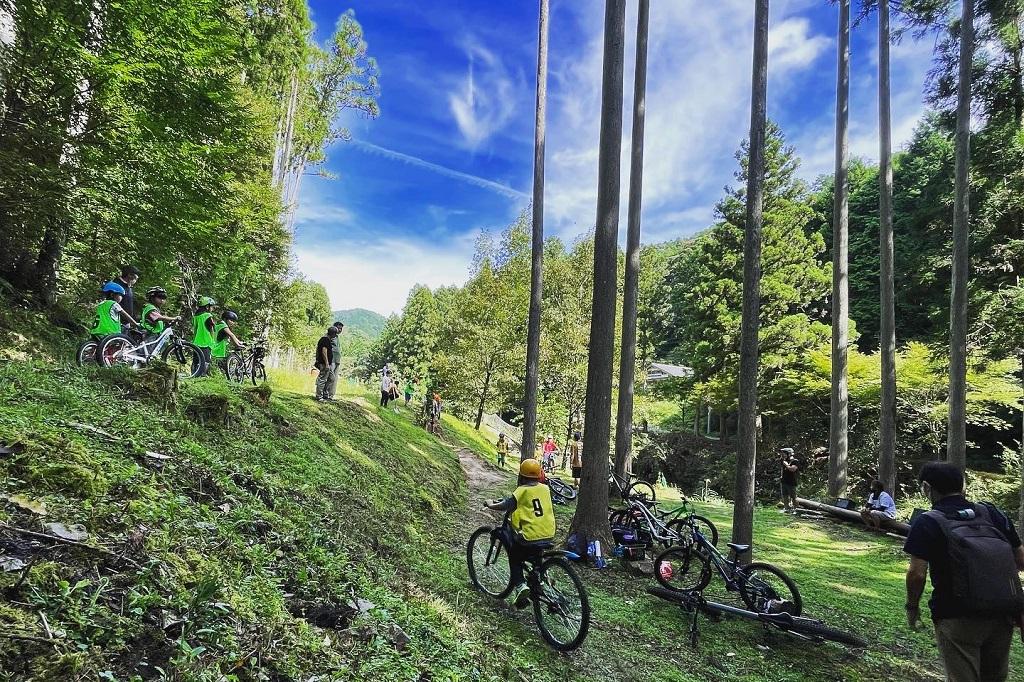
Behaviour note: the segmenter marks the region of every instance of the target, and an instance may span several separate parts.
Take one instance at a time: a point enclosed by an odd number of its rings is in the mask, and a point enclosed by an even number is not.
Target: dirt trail
[[[467,504],[467,516],[477,524],[493,522],[493,512],[483,509],[483,502],[492,497],[484,492],[509,481],[509,475],[489,465],[467,448],[459,448],[457,452],[461,466],[466,477],[469,494]]]

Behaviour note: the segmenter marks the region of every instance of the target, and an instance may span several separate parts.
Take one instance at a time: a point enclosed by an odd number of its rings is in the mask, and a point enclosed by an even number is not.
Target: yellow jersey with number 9
[[[512,493],[518,504],[511,517],[512,528],[526,541],[533,541],[551,539],[555,534],[555,520],[549,487],[543,483],[530,486],[520,486]]]

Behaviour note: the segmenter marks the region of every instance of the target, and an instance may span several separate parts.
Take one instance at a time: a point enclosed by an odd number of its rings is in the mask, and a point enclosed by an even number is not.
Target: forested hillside
[[[141,0],[111,3],[64,0],[42,3],[2,0],[0,11],[11,19],[10,40],[0,40],[0,279],[17,303],[54,312],[68,326],[88,320],[98,287],[128,263],[141,270],[140,289],[160,285],[169,291],[168,309],[188,313],[203,294],[238,312],[243,336],[267,336],[285,345],[305,345],[305,324],[327,325],[331,306],[318,313],[317,290],[291,272],[292,219],[302,176],[323,162],[325,148],[348,135],[335,118],[345,110],[376,116],[377,75],[359,24],[351,13],[343,14],[325,46],[314,44],[309,10],[304,0],[228,3],[211,0],[171,4]]]
[[[1021,79],[1022,47],[1019,6],[1012,3],[982,3],[984,41],[976,56],[975,90],[977,127],[972,144],[969,372],[967,417],[970,467],[995,472],[1013,472],[999,498],[1015,507],[1021,445],[1021,350],[1024,346],[1024,299],[1018,283],[1024,263],[1024,92]],[[930,107],[908,144],[894,156],[898,462],[905,482],[920,463],[944,453],[947,415],[954,151],[953,138],[957,34],[942,3],[906,3],[899,14],[900,30],[938,40],[933,76],[925,90]],[[784,129],[768,124],[761,268],[759,401],[764,445],[792,444],[808,454],[828,445],[831,374],[833,176],[807,182]],[[648,363],[655,359],[691,366],[694,377],[647,388],[638,382],[640,414],[673,429],[707,433],[728,443],[736,430],[748,148],[744,141],[737,152],[736,180],[717,204],[714,224],[692,238],[643,247],[641,255],[637,377],[642,380]],[[495,411],[516,424],[522,410],[522,368],[529,281],[529,218],[526,213],[499,235],[486,235],[478,242],[471,282],[457,289],[413,290],[401,317],[391,319],[364,362],[367,372],[387,361],[429,378],[459,413],[473,419],[483,411]],[[879,347],[879,188],[877,164],[857,159],[850,175],[850,323],[853,346],[849,361],[851,481],[860,492],[877,460],[881,374]],[[545,246],[539,431],[564,437],[583,424],[593,262],[591,237],[582,234],[573,244],[549,237]],[[647,454],[657,460],[680,455],[655,442]],[[732,472],[723,471],[716,481],[726,492],[732,487]],[[812,481],[824,481],[821,463],[808,472]]]

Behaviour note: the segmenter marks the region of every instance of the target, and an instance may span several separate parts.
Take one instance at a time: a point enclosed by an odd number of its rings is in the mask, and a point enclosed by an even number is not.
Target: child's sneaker
[[[530,604],[530,588],[526,583],[522,583],[514,592],[514,599],[513,604],[518,609],[524,609]]]

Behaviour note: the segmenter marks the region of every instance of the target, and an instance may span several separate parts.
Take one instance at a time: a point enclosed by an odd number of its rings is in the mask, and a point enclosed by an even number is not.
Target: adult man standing
[[[340,372],[341,348],[341,334],[345,325],[340,321],[335,321],[332,326],[338,333],[332,338],[332,354],[333,358],[332,369],[332,375],[328,385],[328,399],[332,401],[335,397],[338,380]]]
[[[317,345],[314,366],[319,372],[316,380],[315,397],[317,401],[330,401],[329,387],[333,373],[334,362],[332,346],[334,338],[339,334],[336,327],[332,326],[327,328],[326,334],[320,338]]]
[[[906,579],[908,625],[916,631],[920,617],[919,602],[930,570],[933,590],[929,604],[937,642],[949,682],[1000,682],[1007,679],[1010,648],[1014,625],[1021,627],[1024,640],[1024,598],[1018,572],[1024,569],[1024,553],[1019,536],[1006,516],[991,504],[975,504],[965,499],[963,473],[954,465],[942,462],[928,462],[919,473],[920,491],[932,501],[933,509],[914,520],[903,550],[911,556]]]
[[[134,266],[129,264],[123,266],[119,276],[112,281],[119,284],[125,289],[125,293],[120,304],[121,308],[133,319],[137,319],[136,314],[134,294],[132,287],[138,280],[140,276],[140,271]]]
[[[786,447],[778,449],[782,456],[780,489],[784,512],[792,510],[796,508],[797,487],[799,482],[800,461],[795,455],[793,448]]]

